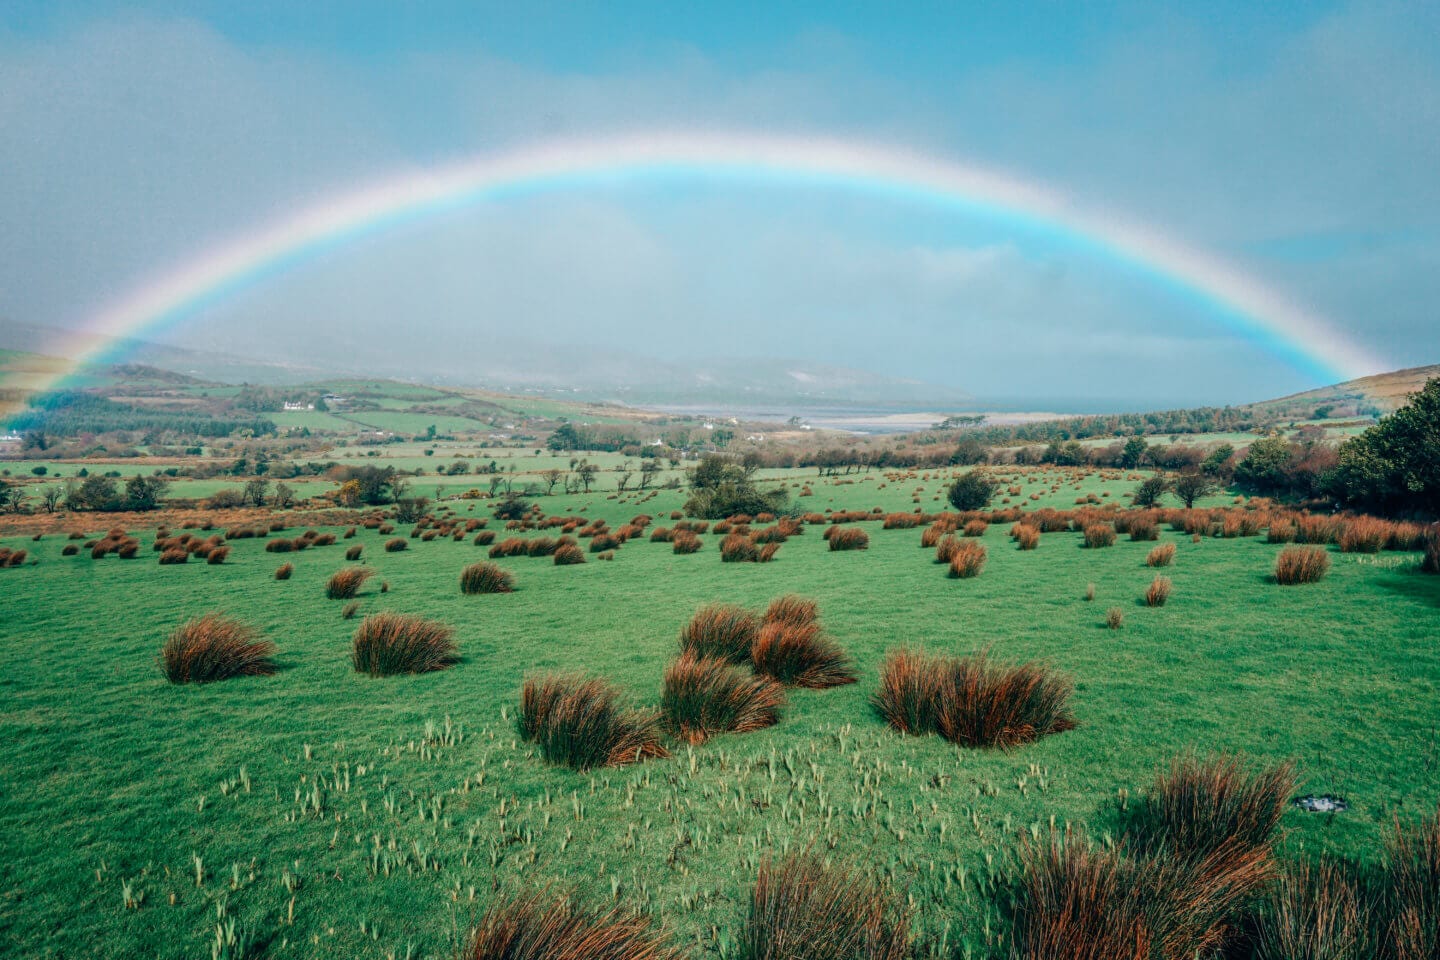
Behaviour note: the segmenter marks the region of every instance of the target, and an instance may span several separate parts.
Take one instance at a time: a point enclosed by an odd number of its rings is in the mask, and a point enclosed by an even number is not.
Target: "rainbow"
[[[929,204],[947,205],[1052,237],[1147,277],[1207,306],[1228,325],[1325,383],[1389,369],[1385,362],[1348,339],[1326,321],[1228,263],[1155,230],[1099,210],[1084,208],[1051,187],[984,168],[898,148],[839,140],[750,134],[653,133],[642,135],[558,141],[492,153],[436,169],[404,172],[335,196],[229,240],[127,292],[86,319],[77,327],[84,340],[54,350],[72,361],[37,388],[54,389],[82,365],[107,359],[106,339],[134,337],[159,330],[325,250],[400,223],[519,193],[578,188],[599,182],[676,176],[780,182],[862,191]]]

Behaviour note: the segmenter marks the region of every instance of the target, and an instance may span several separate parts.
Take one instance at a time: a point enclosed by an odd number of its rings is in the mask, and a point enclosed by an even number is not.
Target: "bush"
[[[977,541],[961,541],[950,558],[948,577],[966,579],[976,577],[983,571],[987,556],[986,547]]]
[[[1113,546],[1116,540],[1116,530],[1108,524],[1093,524],[1085,526],[1083,533],[1083,540],[1085,548],[1100,548]]]
[[[756,673],[767,675],[786,685],[820,689],[857,682],[857,676],[847,655],[832,639],[823,634],[817,623],[793,624],[774,622],[762,626],[752,645],[750,658]]]
[[[294,568],[293,564],[287,562],[280,567],[275,571],[274,578],[278,581],[284,581],[289,579],[293,573]]]
[[[355,670],[375,677],[397,674],[414,674],[442,670],[459,662],[452,628],[441,622],[407,614],[381,612],[365,618],[355,632],[352,643],[352,664]]]
[[[921,654],[903,650],[891,654],[882,669],[881,686],[870,702],[893,728],[911,734],[935,733],[961,746],[1009,748],[1076,727],[1067,705],[1074,682],[1035,662],[1013,666],[993,664],[983,651],[964,658],[928,658]]]
[[[745,733],[777,724],[785,700],[783,687],[774,680],[749,674],[728,661],[720,658],[698,658],[689,653],[684,653],[667,667],[663,679],[661,710],[666,728],[676,737],[692,744],[700,744],[717,734],[728,732]]]
[[[867,550],[869,541],[868,535],[863,529],[856,527],[844,527],[836,526],[827,531],[827,536],[830,551]]]
[[[1172,588],[1172,584],[1169,578],[1162,576],[1156,576],[1147,588],[1144,597],[1144,601],[1147,607],[1162,607],[1168,601]]]
[[[626,709],[619,691],[602,679],[552,674],[544,677],[527,679],[524,684],[518,726],[522,739],[535,743],[546,761],[580,770],[638,762],[648,758],[663,758],[669,755],[659,738],[660,722],[658,715]]]
[[[606,911],[587,908],[566,897],[553,897],[543,890],[512,902],[492,905],[468,936],[460,955],[461,960],[682,960],[682,953],[667,945],[662,935],[649,929],[649,921],[642,915],[618,908]]]
[[[161,651],[160,658],[163,671],[170,683],[204,683],[240,676],[268,675],[275,672],[276,666],[271,659],[277,648],[269,641],[257,639],[257,630],[244,623],[212,612],[186,622],[169,635]]]
[[[904,960],[911,955],[910,933],[911,919],[900,898],[877,879],[861,871],[826,863],[818,854],[808,851],[792,854],[778,861],[767,856],[760,866],[740,949],[742,960]]]
[[[558,566],[582,564],[586,563],[584,553],[576,544],[564,544],[556,548],[553,554],[553,563]]]
[[[357,595],[360,587],[376,573],[371,569],[359,567],[341,569],[330,577],[327,583],[326,594],[329,599],[352,599]]]
[[[999,485],[983,471],[977,469],[970,471],[953,481],[947,489],[947,499],[955,509],[962,512],[983,510],[988,506]]]
[[[462,593],[467,595],[482,594],[511,593],[514,587],[513,575],[495,563],[483,561],[464,567],[460,577],[460,588]]]
[[[403,538],[396,537],[387,541],[384,545],[384,551],[388,553],[401,552],[408,549],[408,542]]]
[[[1286,547],[1277,558],[1274,570],[1275,581],[1282,585],[1293,585],[1319,582],[1329,570],[1330,562],[1324,547]]]
[[[1150,550],[1146,558],[1146,564],[1153,568],[1168,567],[1172,562],[1176,552],[1175,544],[1163,544]]]
[[[680,633],[680,647],[682,654],[687,653],[697,658],[718,658],[733,663],[751,663],[752,648],[761,627],[759,619],[748,610],[734,604],[709,604],[700,608]]]

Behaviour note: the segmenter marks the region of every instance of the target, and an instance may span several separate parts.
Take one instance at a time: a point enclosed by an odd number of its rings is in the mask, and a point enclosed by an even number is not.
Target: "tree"
[[[1208,495],[1215,491],[1216,485],[1212,478],[1201,472],[1190,471],[1180,474],[1176,479],[1172,487],[1174,493],[1187,509],[1193,508],[1195,501]]]
[[[1140,483],[1132,494],[1132,501],[1135,506],[1145,508],[1153,507],[1158,504],[1170,487],[1170,481],[1162,475],[1157,474],[1147,478]]]
[[[530,504],[520,496],[511,495],[506,497],[494,507],[493,513],[497,519],[506,520],[519,520],[525,517],[530,509]]]
[[[626,471],[621,473],[617,479],[617,492],[625,492],[634,473],[630,471]]]
[[[269,492],[269,481],[263,478],[256,478],[247,482],[243,489],[243,494],[247,502],[258,508],[264,506]]]
[[[135,511],[148,511],[157,508],[169,482],[157,477],[147,477],[138,474],[125,483],[124,508]]]
[[[642,463],[640,469],[640,476],[639,489],[645,491],[661,469],[660,464],[653,458],[647,458]]]
[[[1234,452],[1233,446],[1227,443],[1222,443],[1211,451],[1202,463],[1201,470],[1210,477],[1222,477],[1231,472],[1228,463]]]
[[[17,483],[0,485],[0,511],[15,513],[21,513],[28,496],[21,485]]]
[[[1135,469],[1143,462],[1148,448],[1148,443],[1143,437],[1133,436],[1126,441],[1121,452],[1118,465],[1125,469]]]
[[[540,472],[540,474],[546,485],[546,496],[553,495],[554,488],[559,482],[564,475],[564,471],[557,468],[550,468]]]
[[[68,498],[67,501],[72,509],[95,511],[114,511],[120,509],[121,499],[113,478],[98,476],[87,476]]]
[[[951,483],[947,490],[947,497],[952,506],[958,511],[970,511],[981,510],[988,506],[999,485],[984,471],[975,469],[964,474]]]
[[[342,483],[338,491],[338,500],[343,507],[356,507],[362,502],[361,483],[356,479],[351,479]]]
[[[964,436],[959,440],[950,460],[951,464],[968,466],[987,462],[989,458],[989,450],[975,436]]]
[[[551,434],[546,444],[549,449],[553,451],[582,449],[583,439],[579,432],[572,423],[567,421],[562,423]]]
[[[293,488],[288,484],[281,482],[277,482],[274,493],[273,500],[274,506],[280,509],[288,509],[294,505],[295,501],[295,496]]]
[[[1243,486],[1267,493],[1284,491],[1290,489],[1290,480],[1288,472],[1292,457],[1292,449],[1287,441],[1279,437],[1265,437],[1252,443],[1246,455],[1235,468],[1234,480]]]
[[[1440,513],[1440,377],[1428,381],[1422,390],[1413,395],[1405,406],[1380,420],[1376,425],[1341,445],[1337,463],[1325,478],[1325,488],[1346,504],[1388,512],[1422,513],[1433,516]]]
[[[64,488],[59,485],[52,485],[44,488],[41,499],[46,513],[54,513],[64,496]]]
[[[581,460],[575,469],[578,479],[583,486],[584,492],[588,493],[591,485],[595,480],[599,468],[585,460]]]
[[[720,454],[707,454],[690,474],[691,495],[684,506],[685,512],[693,516],[711,519],[718,519],[739,513],[754,514],[765,512],[778,513],[788,506],[789,492],[783,487],[761,491],[754,482],[753,475],[758,466],[758,459],[743,459]]]
[[[419,520],[424,514],[429,502],[428,498],[421,496],[403,497],[396,500],[396,520],[401,523],[413,523]]]

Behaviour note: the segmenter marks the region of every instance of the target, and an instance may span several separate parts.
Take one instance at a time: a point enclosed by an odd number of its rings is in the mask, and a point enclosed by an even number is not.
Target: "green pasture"
[[[36,564],[1,570],[0,762],[0,954],[19,957],[202,957],[227,923],[263,957],[449,958],[470,920],[497,896],[548,886],[649,909],[682,942],[732,956],[756,865],[767,852],[810,846],[870,866],[906,888],[933,949],[978,957],[1005,937],[994,896],[1019,841],[1070,825],[1101,839],[1166,761],[1185,749],[1231,749],[1300,763],[1302,790],[1343,794],[1354,808],[1342,816],[1285,815],[1285,856],[1332,851],[1373,861],[1392,820],[1419,817],[1439,801],[1440,579],[1417,573],[1414,554],[1332,555],[1333,571],[1318,585],[1280,588],[1267,580],[1278,548],[1258,538],[1199,541],[1174,533],[1173,598],[1161,609],[1142,606],[1150,542],[1086,551],[1075,533],[1046,533],[1037,551],[1017,552],[998,524],[984,538],[990,562],[976,580],[949,580],[913,529],[885,531],[868,522],[868,551],[831,553],[817,526],[786,542],[772,564],[721,564],[714,535],[691,557],[644,539],[622,546],[613,561],[558,568],[547,559],[503,559],[518,581],[513,595],[461,596],[458,573],[487,552],[466,541],[408,539],[405,552],[385,554],[377,531],[294,554],[265,553],[263,539],[235,540],[225,565],[158,566],[146,530],[140,559],[62,557],[63,536],[6,539],[3,546],[28,549]],[[817,598],[826,628],[857,662],[856,686],[793,693],[781,724],[634,767],[583,774],[545,765],[513,732],[519,686],[526,674],[559,667],[601,673],[652,705],[679,629],[701,603],[730,600],[756,607],[788,591]],[[1042,658],[1075,677],[1078,729],[1011,752],[962,750],[936,738],[901,738],[876,719],[868,704],[886,650],[908,645],[955,654],[986,648],[999,659]],[[389,609],[439,618],[455,626],[464,660],[445,673],[374,680],[354,674],[346,656],[354,627],[322,587],[353,543],[377,574],[361,594],[359,615]],[[164,635],[187,618],[213,610],[250,620],[279,646],[277,675],[189,687],[168,685],[155,664]],[[837,483],[794,475],[814,489],[803,509],[908,509],[919,485],[925,510],[944,479]],[[544,508],[622,522],[643,509],[665,526],[684,493],[669,490],[651,498],[547,497]],[[1054,475],[1022,484],[1060,507],[1078,494]],[[1081,487],[1125,493],[1135,484],[1089,477]],[[459,517],[488,516],[484,503],[454,502]],[[1123,629],[1104,628],[1107,608],[1124,610]],[[288,560],[296,573],[279,583],[272,572]],[[96,516],[73,525],[99,531],[110,524]]]

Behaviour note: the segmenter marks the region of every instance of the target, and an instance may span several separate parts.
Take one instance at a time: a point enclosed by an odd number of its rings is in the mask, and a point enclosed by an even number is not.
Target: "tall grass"
[[[509,593],[514,590],[514,578],[512,574],[497,564],[486,561],[482,561],[467,566],[462,571],[460,578],[460,588],[462,593],[467,595]]]
[[[1146,590],[1144,597],[1145,604],[1149,607],[1160,607],[1165,605],[1169,598],[1172,591],[1172,582],[1168,577],[1156,576]]]
[[[768,606],[763,617],[764,623],[783,623],[795,626],[802,626],[818,622],[818,603],[812,599],[793,594],[787,594],[772,601]]]
[[[1146,564],[1153,568],[1161,568],[1170,566],[1176,553],[1176,546],[1172,543],[1167,543],[1152,548],[1146,558]]]
[[[271,658],[276,652],[275,644],[267,640],[258,639],[258,631],[252,626],[216,613],[208,613],[183,624],[170,634],[162,648],[160,658],[162,669],[171,683],[206,683],[238,676],[268,675],[275,672],[276,666]]]
[[[704,658],[719,658],[732,663],[750,663],[753,645],[760,629],[760,621],[754,614],[742,607],[731,604],[710,604],[700,608],[680,633],[681,652]]]
[[[869,543],[868,533],[857,527],[833,527],[827,533],[830,551],[867,550]]]
[[[351,567],[334,572],[327,582],[326,592],[328,599],[352,599],[357,595],[362,585],[369,579],[375,575],[375,570],[363,567]]]
[[[1085,548],[1098,548],[1114,546],[1116,538],[1116,530],[1108,524],[1094,524],[1085,527],[1083,533],[1083,540]]]
[[[677,738],[698,745],[715,735],[728,732],[744,733],[765,728],[778,722],[785,699],[783,687],[771,678],[753,675],[724,659],[698,657],[685,652],[669,665],[663,675],[661,710],[666,728]]]
[[[382,612],[365,617],[352,638],[352,665],[356,671],[374,676],[423,673],[445,669],[458,662],[457,648],[453,638],[453,629],[440,621],[429,620],[416,615]]]
[[[525,680],[518,725],[521,738],[535,744],[546,761],[582,770],[637,762],[649,758],[663,758],[669,755],[660,738],[660,717],[626,708],[620,691],[603,679],[574,675],[552,674]]]
[[[493,904],[468,936],[459,955],[462,960],[682,960],[683,954],[667,942],[662,933],[652,930],[647,917],[617,908],[602,910],[584,906],[567,897],[556,897],[543,889],[520,898]]]
[[[903,960],[911,955],[911,917],[901,898],[889,890],[878,878],[858,869],[826,862],[817,854],[806,850],[778,860],[768,857],[761,862],[740,947],[742,960]]]
[[[1286,547],[1277,557],[1274,569],[1274,578],[1277,583],[1283,585],[1293,585],[1319,582],[1328,572],[1330,565],[1329,557],[1324,548],[1319,546],[1303,547]]]
[[[1388,921],[1386,934],[1394,960],[1417,960],[1440,957],[1440,806],[1435,813],[1409,828],[1398,824],[1387,848],[1387,868],[1385,876]]]
[[[788,686],[822,689],[856,682],[857,675],[850,659],[834,640],[824,634],[816,622],[796,624],[783,622],[772,622],[762,626],[752,645],[751,660],[755,671]]]
[[[962,540],[951,556],[949,563],[948,577],[966,579],[976,577],[983,571],[987,557],[986,547],[977,540]]]
[[[1160,773],[1130,823],[1130,832],[1145,850],[1162,850],[1183,859],[1200,859],[1234,844],[1246,849],[1268,849],[1297,782],[1293,764],[1262,765],[1240,756],[1221,753],[1203,757],[1188,753],[1174,760],[1167,771]]]
[[[1254,960],[1371,960],[1379,954],[1378,945],[1372,938],[1374,903],[1363,881],[1346,865],[1328,858],[1314,863],[1304,859],[1288,867],[1264,893],[1248,925]]]

